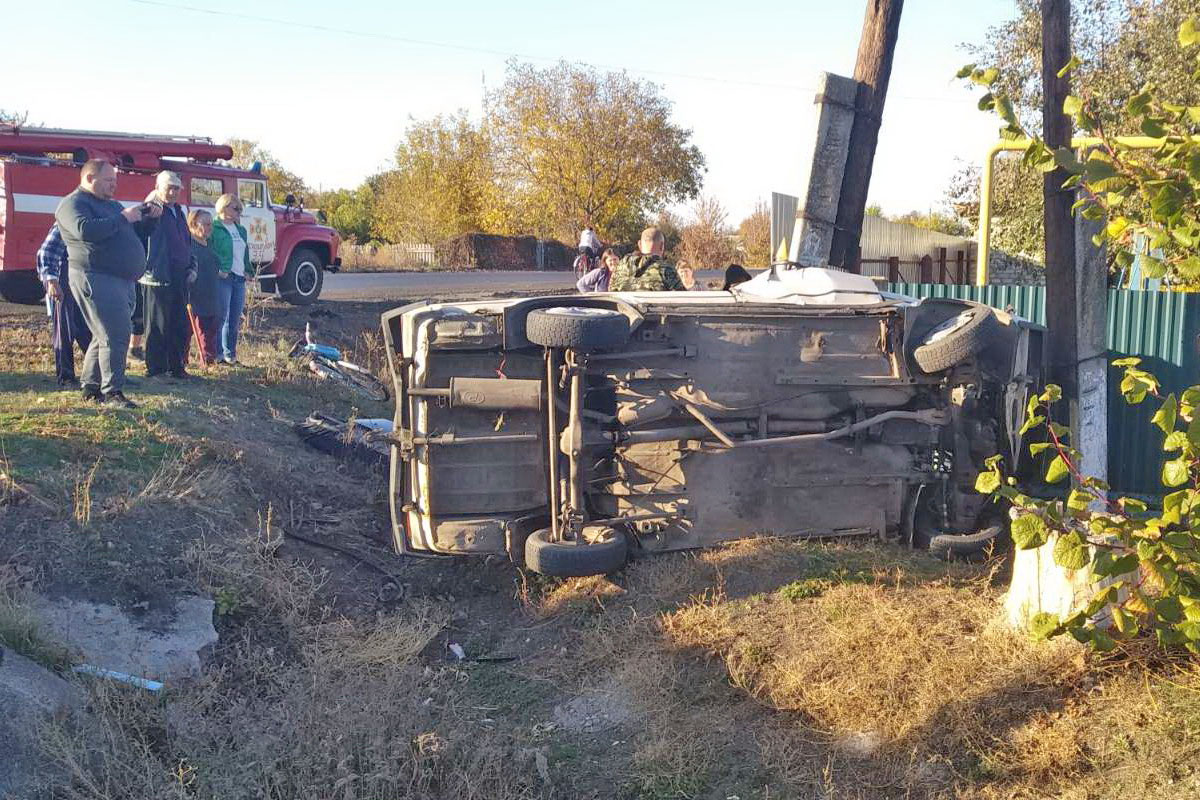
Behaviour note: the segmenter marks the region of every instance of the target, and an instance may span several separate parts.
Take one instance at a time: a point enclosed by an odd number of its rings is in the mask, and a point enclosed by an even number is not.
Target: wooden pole
[[[1047,362],[1050,380],[1062,387],[1066,419],[1074,429],[1078,416],[1077,364],[1079,360],[1077,330],[1078,312],[1074,222],[1071,209],[1074,202],[1074,193],[1061,187],[1069,175],[1061,168],[1045,174],[1043,183],[1047,314],[1048,325]],[[1071,58],[1070,27],[1070,0],[1041,0],[1042,31],[1043,128],[1045,144],[1052,149],[1071,146],[1072,122],[1063,112],[1063,103],[1070,91],[1069,76],[1058,77],[1057,73]]]
[[[868,0],[853,77],[858,82],[855,109],[831,246],[830,263],[836,266],[846,266],[859,244],[869,185],[903,6],[903,0]]]

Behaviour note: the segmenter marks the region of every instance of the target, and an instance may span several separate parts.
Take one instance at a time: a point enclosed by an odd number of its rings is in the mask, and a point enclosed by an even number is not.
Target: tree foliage
[[[765,268],[770,265],[772,258],[770,235],[770,210],[766,202],[760,200],[755,206],[753,210],[738,226],[738,233],[740,238],[741,260],[744,266]]]
[[[379,176],[372,176],[356,189],[341,189],[319,193],[311,197],[309,204],[324,213],[326,223],[335,229],[348,241],[361,244],[371,239],[373,234],[377,188],[380,182]]]
[[[713,269],[722,267],[733,260],[735,252],[730,229],[727,223],[727,212],[719,201],[711,197],[700,197],[692,209],[692,220],[681,229],[681,242],[678,250],[679,258],[694,269]]]
[[[890,217],[891,221],[953,236],[969,237],[973,234],[972,226],[956,215],[938,211],[919,212],[914,210],[898,216]]]
[[[603,72],[565,62],[544,69],[510,60],[504,84],[487,94],[486,124],[492,136],[502,180],[522,228],[544,236],[573,237],[586,222],[593,225],[603,239],[633,239],[652,213],[668,204],[696,197],[706,163],[698,148],[691,143],[691,132],[671,122],[671,105],[656,85],[637,80],[622,72]]]
[[[428,120],[412,122],[396,150],[394,168],[384,173],[378,182],[373,233],[384,240],[435,243],[459,233],[475,230],[502,232],[506,227],[506,209],[500,201],[502,194],[498,186],[493,150],[486,129],[474,124],[464,110],[454,115],[440,115]]]
[[[1186,105],[1200,104],[1200,85],[1191,80],[1191,59],[1177,47],[1176,33],[1185,18],[1197,11],[1196,0],[1073,0],[1072,5],[1072,48],[1081,63],[1071,76],[1077,94],[1090,99],[1095,116],[1114,135],[1138,133],[1136,121],[1125,119],[1124,107],[1150,81],[1166,96]],[[993,92],[1008,98],[1014,112],[1034,134],[1040,133],[1042,103],[1040,5],[1039,0],[1017,0],[1015,18],[989,30],[983,43],[967,48],[975,62],[997,69]],[[1018,159],[1001,156],[994,175],[992,243],[995,249],[1041,261],[1043,252],[1041,171]],[[947,192],[949,201],[974,227],[978,224],[979,168],[971,165],[955,175]]]
[[[1153,418],[1154,434],[1163,436],[1163,451],[1172,455],[1162,469],[1161,482],[1167,490],[1160,511],[1135,498],[1111,498],[1107,484],[1078,470],[1082,455],[1068,442],[1068,428],[1050,421],[1054,404],[1062,397],[1058,386],[1048,385],[1045,392],[1029,399],[1023,432],[1045,430],[1045,440],[1028,446],[1031,455],[1049,457],[1045,480],[1053,485],[1071,479],[1066,496],[1047,500],[1026,495],[1003,473],[1000,456],[992,457],[976,482],[976,489],[1011,503],[1017,514],[1010,527],[1015,546],[1024,550],[1053,542],[1053,559],[1066,570],[1089,570],[1096,591],[1087,603],[1063,618],[1043,612],[1034,619],[1032,627],[1044,637],[1067,633],[1103,652],[1115,647],[1114,639],[1133,637],[1143,630],[1152,631],[1162,646],[1182,646],[1200,655],[1200,385],[1164,399]],[[1158,394],[1159,382],[1132,357],[1113,362],[1125,370],[1121,388],[1126,402],[1136,404]]]
[[[294,194],[298,199],[310,195],[310,189],[302,178],[284,167],[275,156],[256,141],[246,139],[234,138],[226,142],[233,151],[233,158],[229,161],[233,166],[243,169],[249,169],[254,162],[259,162],[262,166],[263,173],[267,180],[273,202],[280,203],[287,194]]]
[[[981,109],[994,111],[1004,124],[1001,134],[1010,138],[1026,138],[1031,140],[1022,157],[1024,164],[1047,173],[1060,168],[1069,175],[1063,188],[1078,188],[1081,196],[1073,209],[1085,218],[1107,221],[1094,240],[1097,245],[1109,245],[1115,252],[1116,264],[1129,267],[1139,251],[1147,251],[1142,264],[1147,277],[1165,277],[1176,285],[1200,287],[1200,148],[1200,104],[1188,105],[1186,101],[1166,100],[1158,87],[1149,82],[1125,103],[1122,117],[1111,125],[1105,122],[1113,116],[1106,98],[1085,94],[1066,97],[1063,109],[1077,129],[1100,143],[1082,154],[1071,148],[1050,149],[1017,113],[1012,99],[1001,90],[1004,75],[995,68],[980,69],[971,64],[959,74],[990,90],[980,101]],[[1178,50],[1188,53],[1187,73],[1193,83],[1199,80],[1200,23],[1189,17],[1177,29]],[[1160,143],[1152,149],[1135,148],[1113,132],[1132,128]],[[1062,68],[1062,75],[1083,66],[1076,56]]]

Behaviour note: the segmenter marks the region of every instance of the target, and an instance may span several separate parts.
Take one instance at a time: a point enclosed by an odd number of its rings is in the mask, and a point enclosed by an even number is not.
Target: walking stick
[[[192,329],[193,337],[199,360],[201,366],[207,366],[208,362],[205,357],[203,344],[201,330],[198,320],[193,311],[192,305],[189,300],[186,306],[187,314]]]

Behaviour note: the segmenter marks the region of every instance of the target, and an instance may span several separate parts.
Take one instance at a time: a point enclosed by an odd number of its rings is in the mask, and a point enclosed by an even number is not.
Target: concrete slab
[[[219,640],[212,622],[214,602],[204,597],[185,596],[178,599],[172,615],[166,619],[156,619],[152,628],[148,622],[135,619],[116,607],[82,600],[58,599],[41,599],[32,605],[44,630],[81,653],[81,661],[102,668],[161,681],[197,676],[201,670],[199,650]]]
[[[813,156],[808,163],[794,229],[790,243],[790,259],[804,266],[823,266],[828,264],[834,228],[848,153],[850,136],[855,114],[854,108],[858,84],[852,79],[828,73],[822,73],[819,80],[817,101],[817,124]]]
[[[0,649],[0,754],[0,798],[23,798],[32,790],[34,779],[47,768],[37,750],[38,727],[48,716],[70,712],[82,708],[85,702],[83,690],[36,663],[7,649]]]

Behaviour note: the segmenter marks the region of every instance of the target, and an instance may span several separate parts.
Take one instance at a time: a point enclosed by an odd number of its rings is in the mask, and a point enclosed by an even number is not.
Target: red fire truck
[[[315,301],[321,292],[324,271],[338,271],[340,238],[334,230],[322,225],[289,194],[282,206],[272,202],[266,179],[257,163],[248,170],[216,164],[233,156],[231,148],[202,137],[163,136],[25,127],[0,127],[0,295],[11,302],[37,303],[44,293],[35,271],[35,253],[53,223],[53,214],[60,200],[79,184],[78,166],[90,158],[105,158],[118,167],[117,199],[128,206],[142,202],[153,189],[157,171],[169,169],[179,173],[183,183],[179,202],[187,208],[212,208],[221,193],[235,193],[243,203],[242,225],[246,226],[261,291],[276,292],[292,304],[306,305]]]

